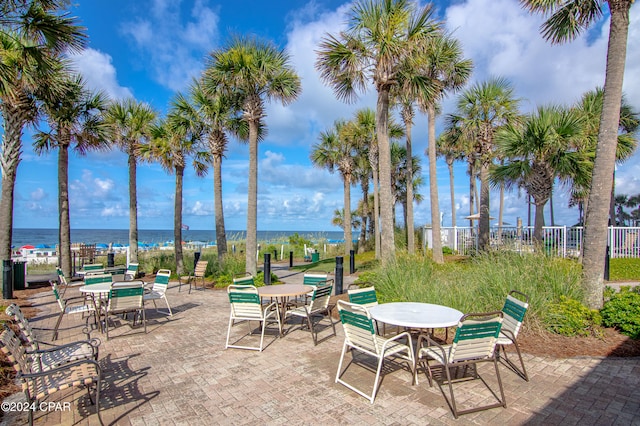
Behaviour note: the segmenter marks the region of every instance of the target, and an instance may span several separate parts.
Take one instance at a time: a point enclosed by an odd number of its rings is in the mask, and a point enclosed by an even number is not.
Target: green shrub
[[[582,304],[576,300],[561,296],[559,303],[550,306],[544,317],[544,321],[549,331],[566,336],[598,336],[602,334],[600,327],[602,320],[600,313],[596,310],[592,310]]]
[[[640,280],[640,258],[610,258],[610,280]]]
[[[633,291],[628,287],[622,287],[620,292],[613,295],[604,305],[600,312],[602,316],[603,324],[608,327],[614,327],[619,330],[624,334],[636,339],[640,339],[640,295],[637,291]]]

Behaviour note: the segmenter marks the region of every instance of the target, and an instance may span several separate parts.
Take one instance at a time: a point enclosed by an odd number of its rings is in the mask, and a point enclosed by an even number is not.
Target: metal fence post
[[[351,275],[355,273],[355,252],[354,250],[350,250],[350,270],[349,274]]]
[[[265,285],[271,285],[271,266],[270,253],[264,253],[264,281]]]
[[[293,251],[290,251],[289,254],[289,267],[292,268],[293,266]]]
[[[343,293],[343,257],[337,256],[335,259],[336,263],[335,272],[335,294],[338,295]]]

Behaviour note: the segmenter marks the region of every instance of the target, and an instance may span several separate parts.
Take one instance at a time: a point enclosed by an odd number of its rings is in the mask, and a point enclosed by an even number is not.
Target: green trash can
[[[311,254],[311,262],[318,262],[319,260],[319,254],[317,251]]]
[[[13,290],[24,290],[26,286],[25,287],[26,281],[26,261],[15,261],[13,264]]]

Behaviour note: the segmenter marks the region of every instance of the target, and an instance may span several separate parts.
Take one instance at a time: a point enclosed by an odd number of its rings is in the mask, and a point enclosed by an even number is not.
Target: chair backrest
[[[319,273],[315,272],[317,273],[305,273],[303,277],[303,284],[306,285],[318,285],[318,283],[327,281],[327,274],[325,273]]]
[[[200,260],[197,261],[194,271],[194,277],[204,277],[206,273],[206,270],[208,265],[208,261]]]
[[[113,282],[113,276],[110,274],[94,274],[96,275],[91,275],[85,276],[85,277],[84,281],[85,285],[91,285],[103,283],[109,283]]]
[[[252,318],[261,319],[263,315],[260,299],[257,288],[252,285],[235,285],[231,284],[227,289],[231,310],[232,316],[238,318]]]
[[[244,272],[246,273],[234,275],[233,280],[233,284],[236,285],[254,285],[254,278],[252,274],[248,272]]]
[[[489,358],[493,356],[497,339],[499,335],[503,319],[503,313],[500,311],[485,313],[473,313],[464,315],[460,320],[451,348],[449,355],[449,362]]]
[[[5,313],[9,316],[14,318],[14,322],[17,324],[21,331],[22,336],[32,351],[38,350],[39,348],[38,344],[34,337],[34,333],[29,322],[25,317],[19,306],[13,303],[6,308]]]
[[[171,273],[170,269],[160,269],[156,274],[153,285],[152,290],[155,292],[162,293],[166,292],[168,286]]]
[[[0,350],[4,353],[16,372],[28,374],[32,372],[32,367],[31,367],[33,359],[26,352],[26,347],[22,345],[21,341],[9,327],[5,326],[4,329],[0,335]],[[27,391],[27,384],[23,379],[22,384],[22,390]]]
[[[66,286],[68,285],[68,283],[61,268],[60,267],[56,267],[57,277],[58,275],[58,280],[59,284]]]
[[[378,347],[376,343],[376,335],[374,325],[368,310],[365,306],[340,300],[338,300],[337,305],[346,340],[351,345],[372,353],[378,354]]]
[[[362,288],[354,289],[349,289],[348,292],[349,302],[369,307],[373,306],[378,305],[377,295],[374,286],[370,286]]]
[[[103,270],[104,268],[105,267],[101,264],[85,264],[84,266],[83,264],[83,269],[86,273],[86,271],[90,271]]]
[[[520,328],[529,305],[529,297],[523,293],[515,290],[512,290],[507,296],[502,310],[504,317],[502,328],[503,331],[508,331],[513,333],[513,337],[517,337]],[[524,301],[514,297],[519,294]]]
[[[314,289],[311,301],[310,310],[312,312],[319,309],[326,309],[328,306],[332,291],[333,285],[333,280],[318,282],[318,286],[314,286]]]
[[[139,265],[138,263],[129,263],[127,267],[127,269],[124,274],[126,279],[132,280],[133,279],[137,276]]]
[[[141,281],[129,281],[127,282],[118,282],[113,284],[109,293],[107,311],[114,312],[138,309],[143,307],[144,283]]]
[[[61,311],[64,311],[66,306],[65,300],[60,296],[58,285],[56,280],[50,280],[50,285],[51,283],[53,293],[55,298],[58,303],[59,307]]]

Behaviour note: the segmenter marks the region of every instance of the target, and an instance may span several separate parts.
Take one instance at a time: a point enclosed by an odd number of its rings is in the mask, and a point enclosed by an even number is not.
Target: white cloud
[[[151,14],[137,20],[124,23],[121,27],[122,34],[130,37],[133,43],[139,50],[139,59],[145,61],[151,68],[152,78],[162,85],[172,90],[182,90],[188,85],[192,78],[197,76],[203,68],[203,59],[206,53],[215,46],[218,41],[218,15],[212,8],[208,7],[206,1],[200,0],[195,2],[191,12],[191,19],[183,24],[185,18],[181,16],[180,3],[155,0],[151,9]]]
[[[131,90],[118,84],[117,79],[116,70],[112,63],[112,56],[90,48],[88,48],[78,53],[69,55],[75,69],[83,76],[87,83],[88,87],[94,90],[102,90],[113,99],[119,99],[128,98],[133,96]]]
[[[34,201],[40,201],[46,198],[48,198],[48,194],[44,189],[39,187],[30,193],[30,199]]]

